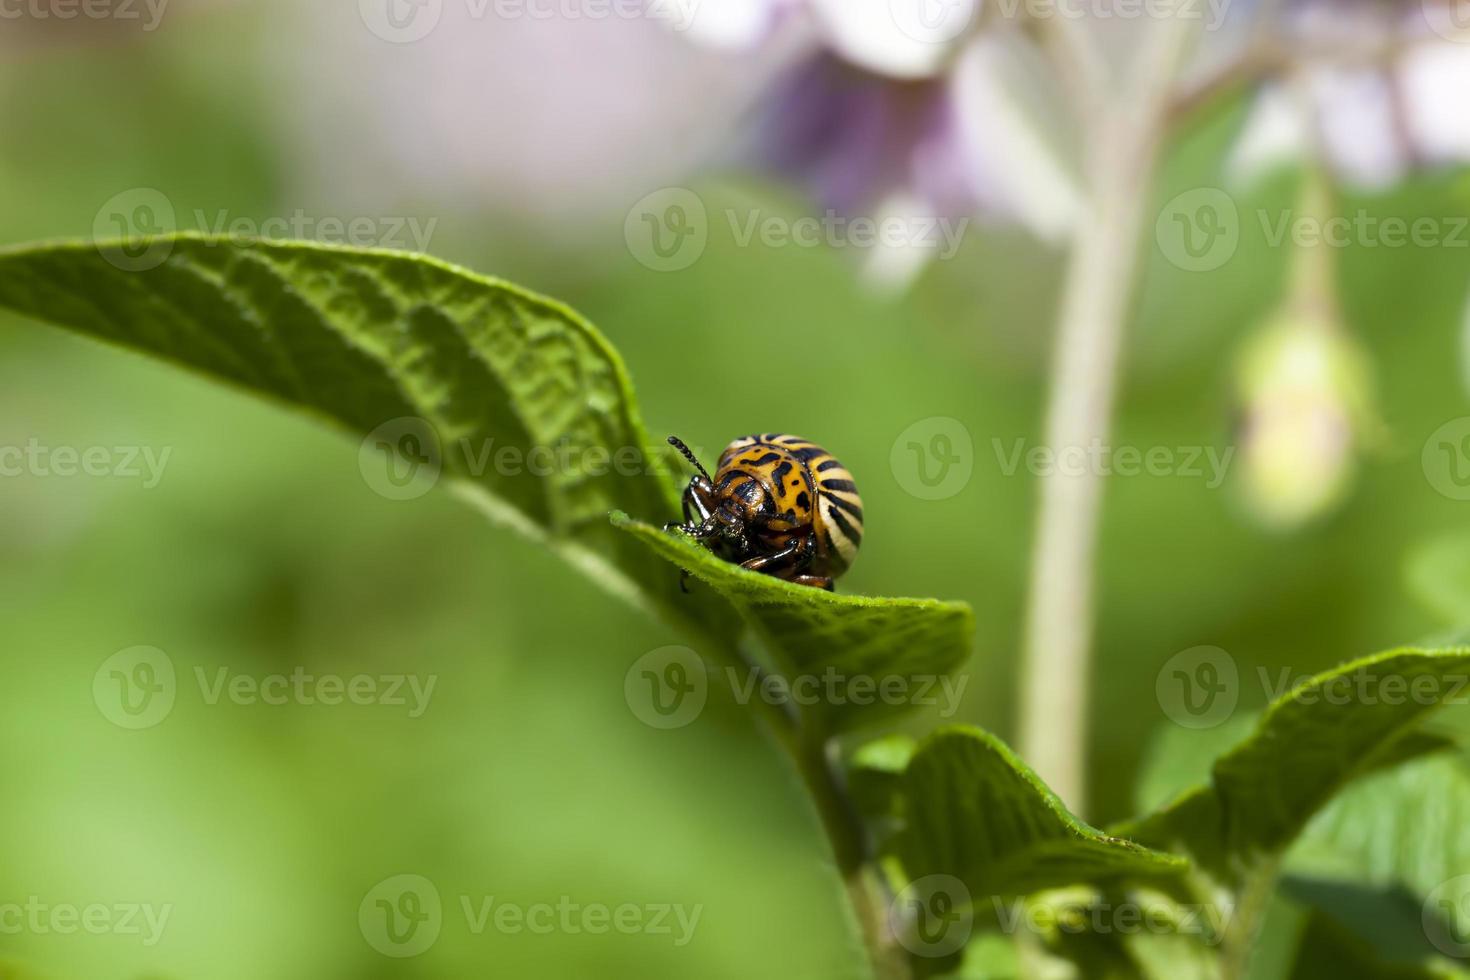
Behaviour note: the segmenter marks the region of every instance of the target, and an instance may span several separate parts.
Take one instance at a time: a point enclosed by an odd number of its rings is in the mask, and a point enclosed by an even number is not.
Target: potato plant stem
[[[1091,447],[1105,445],[1110,435],[1120,355],[1140,264],[1140,242],[1178,63],[1194,33],[1186,17],[1171,17],[1153,25],[1134,75],[1098,105],[1087,120],[1087,210],[1078,219],[1060,306],[1045,430],[1045,442],[1056,454],[1081,449],[1085,460]],[[1020,743],[1027,760],[1074,811],[1085,806],[1085,754],[1094,620],[1096,547],[1103,474],[1084,466],[1081,472],[1053,472],[1043,477],[1032,558],[1021,683]]]

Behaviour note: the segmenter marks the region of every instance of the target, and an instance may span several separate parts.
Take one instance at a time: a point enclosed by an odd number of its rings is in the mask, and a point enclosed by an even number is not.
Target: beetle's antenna
[[[667,440],[669,444],[678,449],[681,453],[706,479],[712,483],[712,479],[704,467],[684,442],[675,436],[669,436]]]

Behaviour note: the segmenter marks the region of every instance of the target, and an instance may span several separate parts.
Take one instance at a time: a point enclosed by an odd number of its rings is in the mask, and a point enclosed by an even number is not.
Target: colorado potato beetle
[[[666,525],[697,539],[723,559],[788,581],[833,590],[833,581],[851,566],[862,540],[863,508],[851,473],[831,454],[811,441],[792,435],[768,433],[737,438],[722,452],[713,478],[685,444],[673,435],[668,439],[698,471],[683,495],[684,522]]]

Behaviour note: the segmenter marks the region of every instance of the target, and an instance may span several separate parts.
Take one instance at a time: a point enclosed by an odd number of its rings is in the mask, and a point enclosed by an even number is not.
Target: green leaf
[[[686,570],[731,603],[762,640],[771,655],[778,675],[805,701],[809,718],[819,731],[830,733],[857,727],[927,703],[952,706],[963,693],[966,677],[950,677],[966,660],[974,622],[969,606],[963,603],[928,599],[876,598],[837,594],[808,586],[793,584],[728,563],[678,531],[665,531],[617,512],[612,522],[676,567]]]
[[[1228,980],[1246,975],[1251,947],[1271,898],[1284,852],[1312,818],[1353,779],[1445,745],[1445,739],[1416,733],[1415,728],[1460,688],[1470,664],[1470,649],[1402,649],[1364,658],[1312,678],[1270,705],[1248,739],[1215,761],[1210,779],[1146,818],[1115,828],[1115,832],[1152,846],[1180,850],[1194,859],[1196,868],[1183,882],[1200,900],[1227,904],[1235,910],[1219,955],[1219,976]]]
[[[976,728],[953,727],[940,730],[922,743],[905,771],[902,790],[904,828],[893,845],[909,879],[941,874],[957,877],[975,899],[1016,896],[1054,887],[1106,881],[1123,876],[1169,875],[1186,869],[1187,861],[1101,832],[1079,821],[1022,761],[996,737]]]
[[[1408,590],[1424,607],[1453,627],[1470,625],[1470,535],[1461,532],[1439,537],[1418,546],[1410,554],[1406,562],[1405,578]]]
[[[1336,980],[1445,980],[1464,975],[1449,967],[1428,963],[1396,963],[1381,959],[1359,931],[1349,929],[1322,912],[1312,912],[1308,917],[1291,980],[1316,980],[1328,976]]]
[[[663,446],[650,439],[638,414],[627,372],[615,351],[591,325],[564,306],[511,285],[417,255],[299,243],[234,244],[182,234],[141,244],[44,244],[0,251],[0,306],[108,342],[146,352],[318,416],[360,440],[372,432],[382,445],[364,444],[364,474],[391,464],[387,450],[411,450],[429,481],[439,478],[491,517],[553,548],[615,593],[642,606],[682,610],[707,623],[722,611],[678,594],[676,575],[606,524],[606,514],[616,507],[655,520],[676,515],[678,492]]]
[[[1288,855],[1285,865],[1287,873],[1300,877],[1382,891],[1396,891],[1408,896],[1415,913],[1415,926],[1419,928],[1418,911],[1428,902],[1455,916],[1448,924],[1454,935],[1470,937],[1470,891],[1470,878],[1456,886],[1455,881],[1470,874],[1470,758],[1463,754],[1440,754],[1368,777],[1349,789],[1311,823]],[[1341,919],[1343,910],[1322,905]],[[1416,938],[1425,939],[1421,926]]]
[[[1453,694],[1458,681],[1470,667],[1470,650],[1458,648],[1440,651],[1404,649],[1361,659],[1312,678],[1270,706],[1249,739],[1214,763],[1211,781],[1142,821],[1122,827],[1119,832],[1157,846],[1182,846],[1218,872],[1229,872],[1243,861],[1277,854],[1294,839],[1309,819],[1354,777],[1381,766],[1383,757],[1402,758],[1403,749],[1393,744]]]

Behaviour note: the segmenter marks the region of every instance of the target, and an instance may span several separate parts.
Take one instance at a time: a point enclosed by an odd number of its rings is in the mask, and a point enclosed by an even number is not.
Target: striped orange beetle
[[[862,539],[864,511],[851,473],[827,451],[806,439],[791,435],[769,433],[736,439],[722,452],[713,478],[690,450],[677,436],[668,439],[698,471],[683,495],[684,522],[667,524],[700,541],[725,560],[796,583],[832,590],[834,580],[850,568]]]

